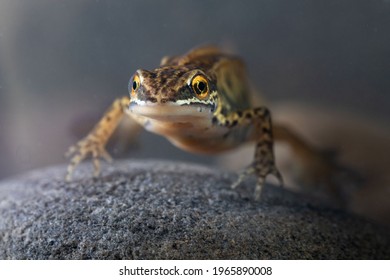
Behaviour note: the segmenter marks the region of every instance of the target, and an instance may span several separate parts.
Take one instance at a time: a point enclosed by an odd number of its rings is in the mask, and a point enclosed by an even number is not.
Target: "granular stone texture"
[[[64,181],[66,166],[53,167],[32,172],[16,178],[0,182],[0,259],[6,259],[390,259],[390,239],[389,231],[369,222],[281,188],[270,185],[265,186],[261,201],[253,200],[254,180],[249,180],[236,190],[229,189],[237,175],[203,166],[172,162],[138,161],[117,161],[112,166],[103,166],[103,174],[98,178],[92,178],[90,164],[83,164],[76,172],[74,180],[69,183]]]

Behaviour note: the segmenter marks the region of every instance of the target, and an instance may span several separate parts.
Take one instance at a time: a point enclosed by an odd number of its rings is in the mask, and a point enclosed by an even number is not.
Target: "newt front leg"
[[[111,161],[111,157],[106,150],[105,147],[110,137],[118,125],[128,107],[130,101],[129,97],[126,96],[116,99],[101,119],[87,136],[81,140],[75,145],[70,147],[65,156],[71,158],[67,170],[66,180],[70,181],[74,170],[79,163],[87,157],[91,155],[93,160],[94,168],[94,176],[97,176],[100,172],[100,164],[99,159],[103,158],[108,161]]]
[[[265,107],[259,107],[257,108],[244,110],[235,112],[226,116],[221,115],[215,119],[222,125],[230,127],[233,130],[235,126],[242,127],[250,127],[248,138],[257,142],[253,161],[240,175],[237,181],[232,186],[232,188],[236,188],[246,177],[254,174],[257,178],[257,182],[255,190],[255,199],[259,200],[266,177],[271,174],[275,176],[279,181],[282,186],[283,184],[283,180],[281,175],[275,164],[275,159],[273,146],[274,142],[272,129],[272,125],[270,111]]]

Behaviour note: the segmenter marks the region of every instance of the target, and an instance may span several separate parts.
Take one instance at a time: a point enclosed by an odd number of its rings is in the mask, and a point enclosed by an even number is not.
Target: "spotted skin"
[[[250,94],[243,62],[235,56],[223,53],[218,48],[206,47],[193,50],[186,55],[163,59],[160,67],[152,71],[138,70],[129,83],[130,98],[126,97],[115,100],[104,116],[89,134],[75,145],[70,148],[67,154],[71,159],[68,167],[66,179],[70,180],[77,165],[86,158],[91,156],[95,167],[95,176],[99,175],[100,169],[99,159],[112,160],[104,148],[123,115],[128,115],[141,125],[153,132],[166,136],[174,144],[183,149],[203,153],[215,153],[234,148],[248,141],[255,141],[257,145],[253,162],[242,174],[232,187],[236,187],[247,176],[253,174],[258,178],[255,197],[260,198],[261,188],[267,175],[273,174],[282,182],[282,177],[276,167],[273,150],[273,141],[270,111],[266,107],[250,108]],[[197,76],[200,81],[200,87],[196,89],[192,83]],[[148,107],[157,118],[144,113]],[[175,110],[181,113],[170,117],[169,121],[165,120]],[[194,91],[205,91],[205,98],[198,95]],[[182,109],[175,105],[185,106],[184,115]],[[163,108],[170,108],[168,114]]]
[[[98,175],[100,171],[99,159],[104,158],[110,162],[111,158],[104,147],[123,116],[128,116],[142,127],[152,132],[162,135],[178,147],[191,152],[208,154],[217,153],[233,149],[247,142],[256,142],[256,147],[253,162],[243,171],[236,182],[232,184],[233,188],[237,187],[247,176],[254,175],[258,178],[255,190],[255,198],[260,199],[263,184],[268,175],[273,175],[282,183],[282,177],[275,164],[273,130],[270,111],[265,106],[253,108],[251,104],[252,93],[249,86],[243,62],[236,56],[225,53],[215,47],[201,47],[193,50],[182,56],[170,57],[163,58],[160,67],[150,71],[141,69],[136,71],[129,83],[129,89],[130,97],[117,98],[102,118],[87,136],[69,149],[67,154],[70,158],[66,179],[71,180],[73,172],[79,163],[88,157],[92,158],[95,170],[94,175]],[[278,133],[283,140],[291,141],[293,147],[310,157],[315,152],[303,141],[294,141],[298,138],[292,133],[277,128]],[[129,135],[135,135],[134,131],[130,131]]]
[[[255,197],[257,200],[260,198],[262,187],[267,176],[271,174],[275,176],[279,181],[282,186],[283,184],[283,180],[279,171],[276,167],[273,149],[274,142],[272,130],[271,113],[266,107],[259,107],[257,108],[244,110],[235,112],[227,116],[220,115],[214,120],[217,124],[221,124],[232,128],[236,126],[245,124],[252,125],[255,129],[254,136],[256,143],[255,153],[253,161],[240,175],[237,181],[232,186],[233,189],[237,187],[246,177],[254,174],[257,178],[257,183],[255,191]]]

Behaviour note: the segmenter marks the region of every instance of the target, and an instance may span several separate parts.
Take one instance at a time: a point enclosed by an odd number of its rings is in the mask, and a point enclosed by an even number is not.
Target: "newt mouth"
[[[149,102],[145,101],[132,101],[129,105],[129,111],[133,114],[138,115],[149,118],[161,120],[170,120],[174,119],[179,120],[186,120],[194,118],[210,118],[211,120],[214,111],[214,107],[209,104],[197,103],[183,104],[179,104],[172,102],[167,102],[162,104]]]

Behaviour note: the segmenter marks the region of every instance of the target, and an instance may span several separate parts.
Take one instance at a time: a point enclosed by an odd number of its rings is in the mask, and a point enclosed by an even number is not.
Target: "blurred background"
[[[0,179],[33,169],[66,162],[63,156],[68,147],[87,133],[114,99],[127,94],[128,80],[137,68],[152,69],[157,67],[162,56],[182,54],[197,45],[214,44],[233,50],[245,60],[254,85],[271,103],[290,102],[327,108],[328,115],[349,112],[388,129],[390,97],[390,1],[349,0],[333,1],[246,0],[242,1],[168,1],[88,0],[66,1],[36,0],[0,0]],[[163,138],[146,132],[141,134],[138,148],[130,153],[134,158],[166,158],[199,162],[210,162],[207,157],[190,155],[175,148]],[[110,150],[115,158],[128,155],[119,148]]]

